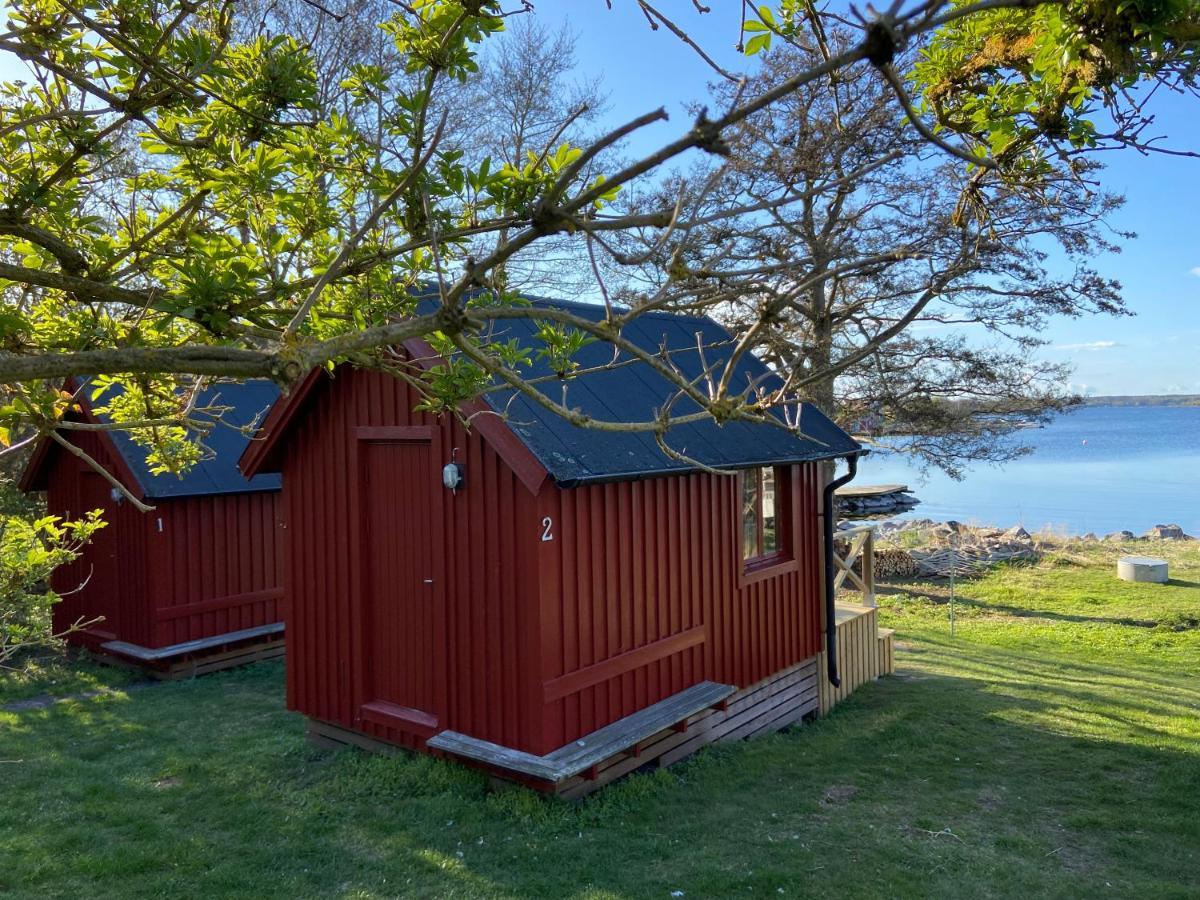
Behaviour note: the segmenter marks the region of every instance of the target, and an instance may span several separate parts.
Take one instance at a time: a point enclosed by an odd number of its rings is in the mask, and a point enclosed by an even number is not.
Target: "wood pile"
[[[949,522],[931,527],[904,528],[890,531],[880,536],[885,540],[908,543],[913,539],[901,536],[915,532],[922,545],[907,549],[880,547],[876,552],[877,574],[883,577],[905,574],[903,563],[891,557],[904,553],[910,560],[915,573],[927,577],[971,577],[1001,563],[1023,560],[1036,560],[1040,554],[1032,536],[1019,526],[1005,531],[994,529],[973,529],[954,522]],[[881,561],[880,553],[888,554]]]

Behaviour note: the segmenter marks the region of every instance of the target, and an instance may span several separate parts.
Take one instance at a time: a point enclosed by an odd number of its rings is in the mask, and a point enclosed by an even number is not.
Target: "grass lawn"
[[[7,896],[394,896],[399,895],[624,897],[807,896],[1197,896],[1200,892],[1200,628],[1187,624],[1200,616],[1200,550],[1169,548],[1177,581],[1165,587],[1119,584],[1111,575],[1117,548],[1094,546],[1033,567],[1004,569],[956,588],[956,635],[950,637],[946,584],[894,585],[882,600],[885,623],[899,631],[901,674],[864,688],[827,719],[785,734],[707,751],[669,770],[629,778],[576,807],[542,799],[521,789],[490,793],[480,775],[427,758],[319,751],[305,744],[303,719],[282,709],[282,665],[275,663],[147,689],[130,689],[125,675],[86,667],[74,676],[57,669],[0,685],[0,705],[46,693],[101,693],[0,711],[0,894]]]

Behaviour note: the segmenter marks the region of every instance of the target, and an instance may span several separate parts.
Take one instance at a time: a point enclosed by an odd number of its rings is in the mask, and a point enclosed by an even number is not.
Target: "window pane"
[[[758,544],[758,495],[759,469],[748,469],[743,472],[743,557],[748,559],[759,555]]]
[[[773,468],[763,469],[762,482],[762,512],[763,528],[762,551],[765,554],[776,552],[778,549],[775,492],[776,485],[775,472]]]

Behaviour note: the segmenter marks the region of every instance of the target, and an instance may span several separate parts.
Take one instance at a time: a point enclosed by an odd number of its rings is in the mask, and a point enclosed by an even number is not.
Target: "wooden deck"
[[[837,658],[841,684],[835,688],[825,675],[827,658],[824,648],[819,655],[820,678],[820,715],[825,715],[861,685],[895,671],[894,648],[894,631],[878,628],[875,589],[875,526],[870,524],[837,531],[833,559],[835,571],[834,588],[845,602],[836,603]],[[894,485],[859,488],[864,492],[903,487]]]
[[[862,485],[852,483],[836,489],[835,494],[839,497],[870,497],[885,496],[889,494],[908,491],[909,487],[903,484]]]
[[[894,634],[892,630],[878,628],[877,611],[875,607],[838,603],[836,609],[837,637],[837,655],[842,685],[835,688],[825,676],[826,654],[824,650],[819,654],[819,664],[822,675],[820,682],[820,714],[824,715],[861,685],[895,671],[894,652]]]

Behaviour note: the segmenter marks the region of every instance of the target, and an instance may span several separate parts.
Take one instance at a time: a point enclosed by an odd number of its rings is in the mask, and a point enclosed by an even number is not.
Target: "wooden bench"
[[[636,754],[638,744],[668,728],[685,726],[688,718],[707,709],[719,706],[737,690],[734,686],[706,681],[693,686],[597,730],[544,756],[535,755],[452,731],[442,731],[428,740],[426,745],[451,755],[554,784],[589,771],[605,760],[620,753],[632,751]]]
[[[283,632],[286,626],[282,621],[266,625],[226,633],[207,638],[194,640],[158,648],[149,648],[122,641],[110,641],[101,645],[102,650],[148,663],[167,661],[185,655],[202,652],[227,645],[266,637]]]

